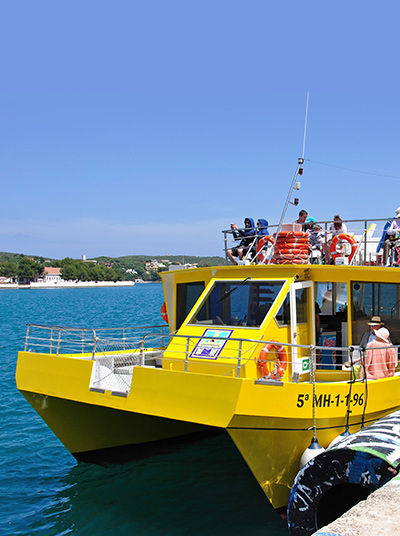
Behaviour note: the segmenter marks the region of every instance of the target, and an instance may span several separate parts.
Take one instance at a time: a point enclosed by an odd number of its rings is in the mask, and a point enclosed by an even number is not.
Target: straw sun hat
[[[373,316],[368,323],[368,325],[383,325],[383,323],[380,316]]]

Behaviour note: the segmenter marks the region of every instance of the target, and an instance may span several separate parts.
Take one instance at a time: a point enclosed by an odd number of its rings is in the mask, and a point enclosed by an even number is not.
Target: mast
[[[303,171],[302,165],[304,164],[305,147],[306,139],[307,122],[308,118],[309,92],[307,92],[305,118],[303,138],[302,156],[298,160],[297,168],[292,181],[287,197],[280,219],[271,250],[271,252],[268,258],[268,264],[272,263],[271,262],[277,239],[282,226],[283,221],[285,217],[288,205],[290,201],[291,196],[294,189],[299,189],[296,184],[296,180],[300,174],[301,176]]]

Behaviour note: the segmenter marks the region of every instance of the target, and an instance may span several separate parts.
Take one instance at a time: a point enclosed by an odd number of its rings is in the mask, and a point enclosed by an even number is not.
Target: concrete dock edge
[[[398,475],[382,487],[374,492],[365,500],[360,502],[344,514],[338,519],[314,533],[315,536],[365,536],[369,534],[375,536],[400,536],[400,478]]]

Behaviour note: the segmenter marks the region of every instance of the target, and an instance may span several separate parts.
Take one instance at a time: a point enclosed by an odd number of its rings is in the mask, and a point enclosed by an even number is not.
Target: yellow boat
[[[48,326],[28,326],[24,351],[19,352],[16,373],[17,387],[69,451],[78,459],[89,459],[118,447],[142,448],[149,443],[209,430],[227,431],[273,506],[277,508],[287,504],[291,486],[298,471],[300,457],[315,435],[323,448],[348,427],[351,433],[400,407],[400,377],[396,371],[393,377],[368,381],[356,379],[353,370],[346,362],[355,362],[360,351],[357,346],[371,316],[380,315],[388,328],[395,346],[400,345],[400,271],[393,267],[298,264],[260,264],[256,265],[223,266],[162,272],[162,277],[169,331],[153,328],[144,332],[131,328],[116,330],[89,330]]]

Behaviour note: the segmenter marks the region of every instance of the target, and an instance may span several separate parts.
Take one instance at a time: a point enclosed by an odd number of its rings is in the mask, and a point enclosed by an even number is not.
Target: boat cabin
[[[349,346],[358,346],[372,316],[379,315],[390,333],[393,345],[400,345],[400,275],[396,268],[376,268],[318,265],[252,265],[232,267],[205,268],[194,271],[166,272],[162,274],[171,334],[175,333],[164,353],[163,368],[255,378],[265,377],[270,366],[260,367],[260,354],[267,340],[273,344],[267,361],[276,362],[276,351],[282,361],[286,361],[283,381],[300,381],[309,379],[309,365],[311,350],[316,352],[317,371],[325,371],[326,377],[333,372],[343,373],[344,364],[349,358]]]

